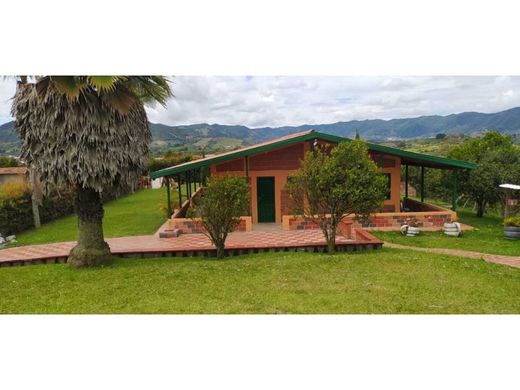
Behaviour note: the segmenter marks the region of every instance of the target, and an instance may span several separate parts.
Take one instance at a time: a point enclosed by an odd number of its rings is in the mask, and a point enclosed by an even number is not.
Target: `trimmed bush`
[[[0,233],[4,236],[18,233],[33,228],[33,221],[31,195],[30,189],[28,185],[24,183],[7,183],[0,187]],[[74,200],[75,192],[68,188],[53,192],[44,198],[40,210],[40,218],[42,223],[46,223],[61,217],[74,213]]]

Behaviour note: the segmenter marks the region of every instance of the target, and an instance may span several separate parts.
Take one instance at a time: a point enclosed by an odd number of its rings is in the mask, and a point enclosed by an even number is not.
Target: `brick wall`
[[[303,143],[297,144],[270,152],[257,154],[249,157],[249,171],[285,170],[298,169],[300,166],[300,161],[304,156],[304,147]]]
[[[293,207],[291,199],[290,199],[289,195],[285,189],[280,190],[281,196],[281,211],[282,215],[289,215],[293,213]]]
[[[365,228],[369,230],[398,230],[404,224],[408,223],[408,220],[415,219],[419,227],[430,228],[436,228],[441,229],[445,223],[456,221],[457,219],[456,213],[449,210],[444,211],[426,212],[387,213],[378,213],[371,216],[368,221],[362,223],[351,218],[345,218],[344,222],[351,222],[353,228]],[[317,224],[311,221],[299,216],[283,215],[283,228],[286,230],[296,230],[315,229],[319,228]]]
[[[169,221],[169,229],[171,230],[178,229],[181,234],[187,234],[202,233],[204,232],[204,228],[199,218],[171,218]],[[241,217],[240,223],[235,231],[251,231],[251,216]]]

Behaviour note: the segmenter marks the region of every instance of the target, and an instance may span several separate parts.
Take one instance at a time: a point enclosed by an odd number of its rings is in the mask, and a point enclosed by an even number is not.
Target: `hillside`
[[[275,138],[296,132],[313,129],[331,134],[348,137],[353,137],[357,129],[363,138],[379,142],[383,142],[391,140],[404,140],[433,137],[439,133],[462,135],[477,135],[488,129],[493,129],[508,134],[520,134],[520,107],[500,112],[488,114],[471,112],[441,116],[437,115],[420,117],[388,120],[371,120],[340,122],[329,124],[254,128],[239,125],[197,124],[177,126],[170,126],[157,123],[150,123],[153,139],[152,146],[152,152],[157,154],[171,149],[186,151],[199,151],[203,149],[209,152],[223,151]],[[0,126],[0,155],[11,154],[16,155],[20,152],[18,138],[13,128],[13,121]]]

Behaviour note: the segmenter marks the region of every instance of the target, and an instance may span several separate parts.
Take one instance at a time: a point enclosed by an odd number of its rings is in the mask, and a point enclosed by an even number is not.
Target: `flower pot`
[[[456,237],[460,236],[462,233],[462,231],[460,223],[455,222],[453,223],[445,223],[443,229],[444,227],[444,231],[445,235]]]
[[[515,240],[519,240],[520,238],[520,227],[510,226],[504,226],[504,236],[506,239]]]
[[[401,233],[409,237],[413,237],[419,234],[420,233],[420,229],[419,228],[407,225],[402,225],[400,229]]]

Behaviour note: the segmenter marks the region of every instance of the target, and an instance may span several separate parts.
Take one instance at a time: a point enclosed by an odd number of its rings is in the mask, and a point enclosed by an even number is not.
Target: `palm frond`
[[[76,100],[79,96],[81,92],[84,88],[88,86],[85,77],[79,76],[49,76],[52,83],[57,90],[65,95],[72,100]]]
[[[141,101],[148,103],[156,102],[164,106],[165,106],[169,97],[173,96],[169,83],[170,82],[168,78],[163,76],[130,76],[126,83],[129,89],[138,96]]]
[[[104,93],[100,95],[102,100],[106,103],[114,108],[118,112],[122,115],[126,115],[133,109],[135,105],[140,103],[139,99],[133,92],[129,91],[124,85],[119,85],[111,91]]]
[[[113,91],[117,86],[117,82],[121,80],[127,79],[123,76],[88,76],[88,80],[89,84],[96,88],[100,92],[106,92]]]

